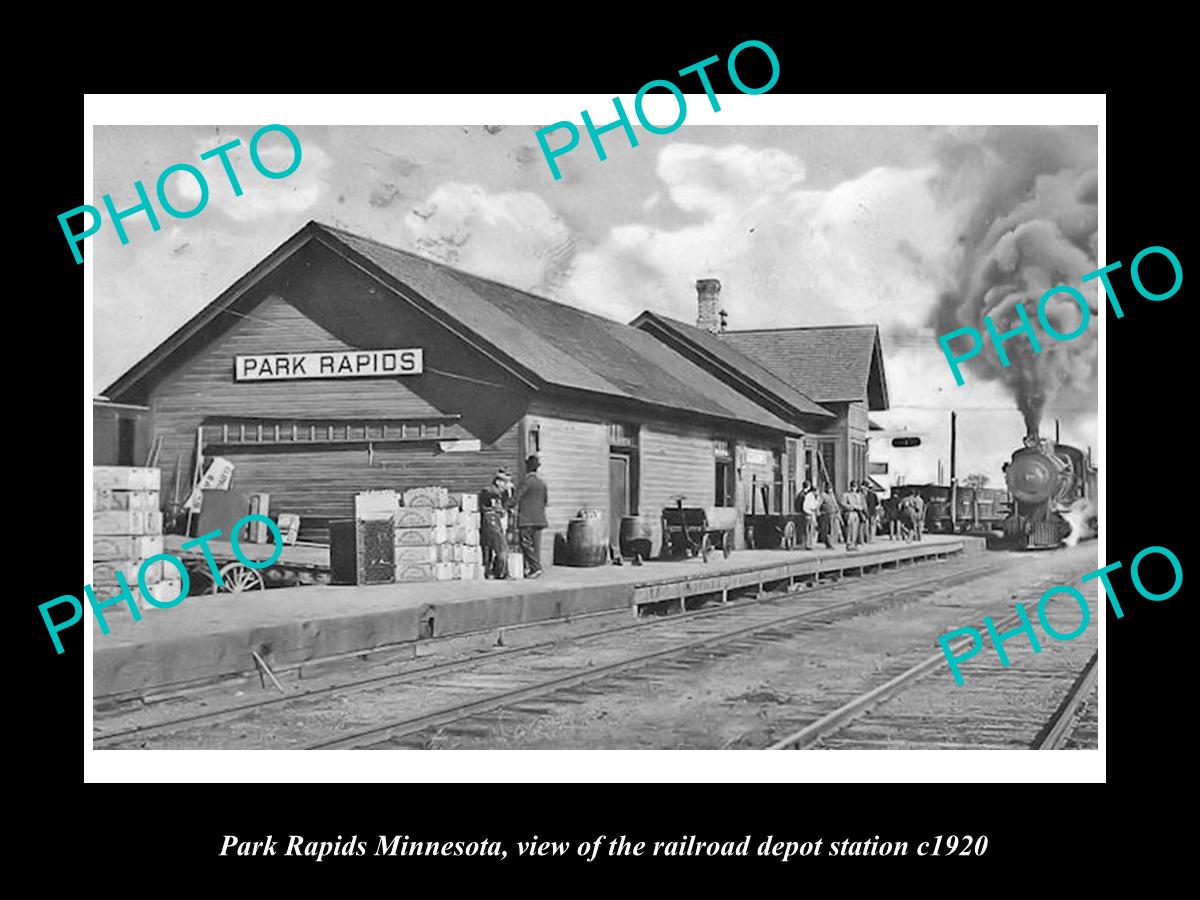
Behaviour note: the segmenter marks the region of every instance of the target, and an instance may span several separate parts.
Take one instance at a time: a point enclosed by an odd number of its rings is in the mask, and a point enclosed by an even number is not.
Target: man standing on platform
[[[848,491],[843,495],[843,504],[846,510],[846,550],[851,551],[857,549],[859,544],[859,532],[862,519],[865,514],[865,502],[861,493],[859,492],[857,482],[851,480]]]
[[[817,531],[817,523],[820,506],[820,496],[808,480],[803,483],[798,512],[802,512],[804,519],[803,546],[805,550],[811,550],[815,548]]]
[[[497,472],[492,483],[478,494],[481,523],[482,564],[486,578],[503,579],[507,577],[507,543],[504,520],[512,495],[512,483],[507,473],[502,469]]]
[[[547,502],[547,486],[537,473],[541,463],[537,455],[530,455],[526,461],[526,474],[517,497],[517,522],[524,561],[526,578],[537,578],[543,573],[540,561],[540,533],[547,525],[545,510]]]
[[[864,543],[871,543],[877,531],[879,504],[878,496],[864,482],[861,486],[863,493],[866,511]]]
[[[826,481],[825,488],[820,497],[819,516],[820,537],[828,549],[833,550],[835,540],[840,541],[840,516],[841,510],[831,485]]]

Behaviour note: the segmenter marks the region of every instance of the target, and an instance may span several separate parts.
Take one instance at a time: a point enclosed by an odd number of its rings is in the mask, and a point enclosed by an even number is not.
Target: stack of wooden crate
[[[459,496],[451,494],[444,487],[414,488],[403,493],[403,503],[395,513],[396,581],[422,581],[475,580],[483,578],[478,520],[472,495]]]
[[[116,573],[121,572],[137,599],[139,572],[147,559],[163,553],[163,518],[159,508],[161,469],[153,468],[97,466],[93,468],[93,575],[92,586],[98,600],[114,596],[121,590]],[[146,585],[156,600],[171,601],[182,593],[179,571],[169,565],[165,569],[161,560],[149,565],[143,574]]]

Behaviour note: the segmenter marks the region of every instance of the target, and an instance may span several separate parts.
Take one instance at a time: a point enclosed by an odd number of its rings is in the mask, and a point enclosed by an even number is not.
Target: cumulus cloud
[[[671,203],[690,214],[691,222],[671,230],[634,222],[612,228],[603,242],[581,254],[563,294],[584,307],[625,318],[649,307],[687,320],[695,318],[693,280],[712,275],[722,280],[724,301],[733,328],[823,324],[867,319],[886,325],[919,323],[944,286],[937,274],[944,269],[958,213],[939,203],[933,188],[934,168],[877,167],[824,191],[806,187],[806,166],[800,158],[779,150],[673,144],[660,151],[656,172]]]
[[[411,210],[405,220],[417,251],[451,265],[525,289],[551,294],[570,269],[575,243],[571,231],[559,216],[541,197],[529,192],[490,192],[478,184],[450,182],[439,185],[426,199]]]
[[[209,189],[209,201],[205,211],[217,209],[240,224],[282,215],[302,213],[315,207],[328,190],[328,174],[332,164],[329,155],[313,141],[301,136],[302,159],[296,171],[282,179],[272,179],[262,175],[253,164],[249,152],[250,135],[228,135],[216,143],[210,136],[196,142],[195,161],[189,161],[204,173]],[[294,159],[292,145],[284,135],[276,132],[263,136],[257,148],[263,167],[274,172],[285,171]],[[168,199],[180,209],[192,209],[200,200],[201,188],[194,178],[182,173],[169,180],[167,188]],[[199,155],[234,137],[239,137],[243,143],[227,154],[243,190],[242,196],[235,196],[219,159],[215,157],[201,162]]]

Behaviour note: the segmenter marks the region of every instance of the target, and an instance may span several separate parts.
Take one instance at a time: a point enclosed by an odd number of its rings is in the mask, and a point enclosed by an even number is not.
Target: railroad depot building
[[[682,495],[686,506],[732,506],[744,512],[787,511],[800,480],[828,472],[839,489],[867,472],[867,411],[887,408],[887,390],[876,326],[719,333],[716,281],[699,281],[699,328],[646,312],[628,326],[311,221],[111,385],[105,393],[109,405],[138,410],[150,444],[159,437],[164,506],[171,504],[175,466],[182,474],[181,501],[188,492],[197,453],[233,462],[235,488],[270,494],[270,511],[301,516],[300,540],[327,542],[330,519],[353,517],[358,492],[441,484],[454,492],[478,492],[502,465],[519,478],[527,455],[539,454],[550,500],[541,556],[549,564],[571,518],[589,507],[606,512],[615,544],[622,516],[639,514],[650,519],[658,552],[660,511]]]

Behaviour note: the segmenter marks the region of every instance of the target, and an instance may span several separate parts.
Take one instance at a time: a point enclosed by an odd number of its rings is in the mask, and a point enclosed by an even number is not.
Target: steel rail
[[[583,671],[451,706],[429,713],[379,724],[308,745],[305,749],[349,749],[409,735],[584,684],[605,679],[622,671],[634,669],[671,657],[680,656],[699,649],[728,643],[747,636],[820,615],[872,604],[883,598],[893,598],[965,575],[995,571],[998,567],[990,564],[900,586],[894,586],[874,592],[865,597],[805,610],[653,651],[600,666],[592,666]],[[677,620],[677,616],[664,619],[667,623]]]
[[[239,718],[246,714],[268,708],[316,699],[332,694],[407,682],[475,666],[495,660],[514,658],[554,648],[564,643],[574,645],[597,641],[623,632],[669,626],[684,621],[733,614],[748,607],[768,605],[777,600],[791,596],[793,592],[779,591],[753,598],[731,601],[718,606],[644,619],[563,640],[550,640],[490,652],[486,654],[413,668],[400,672],[389,672],[236,705],[145,724],[93,736],[93,747],[179,730],[201,724],[212,724]],[[942,575],[938,580],[999,570],[994,563]],[[807,589],[804,593],[806,597],[845,585],[841,580]],[[847,603],[869,602],[860,600],[828,605],[805,611],[806,615],[843,608]],[[898,586],[892,590],[909,590],[910,586]]]

